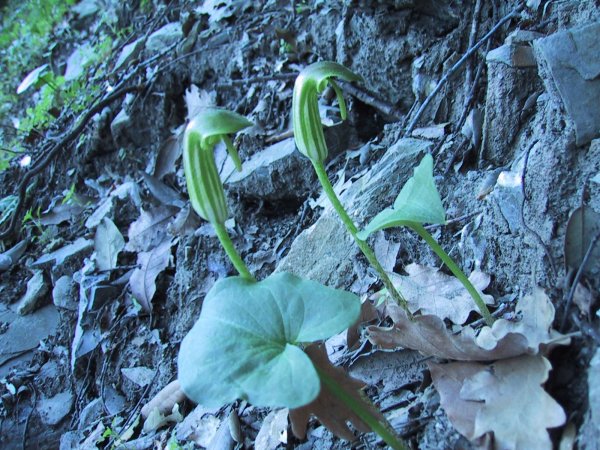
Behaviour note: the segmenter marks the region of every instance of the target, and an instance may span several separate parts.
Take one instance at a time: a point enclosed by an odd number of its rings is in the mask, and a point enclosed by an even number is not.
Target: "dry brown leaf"
[[[566,417],[562,407],[543,390],[542,385],[547,379],[551,366],[547,359],[541,356],[533,356],[526,355],[487,364],[457,362],[446,364],[439,364],[428,362],[434,385],[440,394],[441,404],[455,428],[466,437],[478,445],[485,441],[486,433],[493,431],[494,449],[531,450],[551,449],[552,445],[546,430],[564,424]]]
[[[483,370],[466,379],[460,393],[461,399],[476,402],[480,405],[475,422],[474,437],[478,438],[489,432],[494,432],[495,448],[510,450],[552,450],[552,443],[546,429],[563,425],[566,420],[565,412],[559,404],[545,392],[542,386],[547,380],[551,366],[548,360],[541,356],[531,356],[527,355],[496,362],[488,366]]]
[[[427,361],[433,383],[440,396],[440,401],[441,405],[451,422],[458,432],[470,440],[474,439],[475,426],[474,425],[477,414],[482,405],[478,402],[468,401],[460,398],[460,391],[463,385],[464,380],[473,376],[484,369],[486,366],[482,364],[469,362],[456,362],[445,364],[439,364],[431,361]]]
[[[417,316],[410,320],[402,309],[396,304],[389,304],[385,307],[387,313],[394,323],[393,327],[378,327],[372,326],[367,328],[368,338],[373,344],[385,349],[407,348],[419,351],[428,356],[464,361],[485,361],[508,358],[524,354],[537,354],[542,346],[553,343],[558,344],[568,344],[569,340],[565,338],[559,333],[551,329],[554,316],[554,309],[549,299],[542,289],[537,289],[534,293],[521,299],[517,305],[517,313],[522,316],[520,321],[498,320],[490,327],[484,327],[477,336],[473,328],[466,326],[457,335],[447,329],[442,319],[433,315],[425,315]]]
[[[348,349],[355,350],[359,347],[362,331],[366,323],[374,321],[378,319],[377,309],[375,307],[370,301],[366,300],[362,304],[359,318],[355,324],[348,328],[346,338]]]
[[[139,267],[134,270],[129,280],[131,291],[136,300],[140,303],[145,311],[151,311],[151,301],[156,291],[156,278],[168,265],[171,259],[171,248],[174,242],[166,241],[150,251],[146,252],[139,252],[137,260]]]
[[[412,263],[405,267],[408,276],[403,276],[393,273],[389,275],[394,285],[404,296],[407,300],[409,308],[412,313],[419,311],[424,315],[431,314],[444,319],[450,319],[453,323],[461,325],[465,323],[471,311],[476,310],[476,305],[471,296],[459,280],[453,276],[447,275],[435,268]],[[470,281],[479,292],[485,304],[494,304],[493,296],[480,292],[490,284],[490,276],[479,271],[473,271],[469,277]]]
[[[351,422],[355,428],[362,432],[369,432],[370,428],[353,412],[326,387],[322,383],[320,392],[316,399],[307,405],[289,411],[289,417],[294,435],[302,440],[306,434],[306,430],[311,414],[316,416],[319,421],[335,435],[350,442],[356,438],[346,423]],[[347,375],[343,369],[332,365],[328,358],[324,344],[313,344],[305,349],[306,353],[317,368],[336,381],[339,386],[345,390],[347,394],[353,397],[355,401],[359,402],[374,415],[385,423],[383,416],[370,403],[365,401],[361,391],[365,387],[364,383]]]
[[[178,380],[174,380],[157,393],[147,404],[142,407],[141,413],[144,418],[147,418],[152,411],[156,408],[162,414],[170,414],[175,404],[183,402],[186,398],[186,397],[180,387],[180,384]]]
[[[190,120],[193,118],[203,109],[216,106],[216,92],[203,90],[192,84],[189,89],[185,91],[184,99],[188,111],[188,115],[187,119]]]
[[[124,249],[131,252],[145,252],[156,246],[165,240],[167,236],[167,227],[173,219],[173,217],[179,210],[179,208],[164,205],[147,211],[142,210],[139,218],[130,225],[128,232],[128,236],[129,240]]]

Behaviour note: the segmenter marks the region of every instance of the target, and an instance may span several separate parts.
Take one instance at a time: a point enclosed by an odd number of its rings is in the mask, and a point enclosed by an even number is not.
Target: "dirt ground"
[[[113,28],[130,26],[131,33],[114,43],[110,59],[101,62],[103,94],[80,113],[64,114],[36,140],[32,166],[20,167],[16,161],[1,174],[0,196],[16,195],[26,179],[17,229],[2,239],[5,260],[0,258],[0,447],[5,448],[211,448],[309,449],[382,448],[386,445],[373,433],[359,434],[352,443],[337,438],[314,418],[304,439],[293,437],[285,410],[259,408],[242,401],[213,410],[186,400],[151,424],[140,413],[142,407],[177,376],[177,356],[181,342],[201,313],[203,299],[217,280],[236,273],[209,225],[190,210],[181,160],[181,135],[193,106],[217,105],[244,115],[255,124],[236,137],[245,171],[235,175],[221,145],[215,149],[233,220],[227,223],[235,245],[258,280],[281,270],[354,292],[367,302],[383,286],[324,199],[309,161],[294,149],[290,112],[294,79],[305,66],[324,59],[339,62],[364,78],[361,83],[340,83],[349,108],[348,120],[341,123],[334,93],[326,90],[320,104],[330,155],[326,165],[329,177],[360,228],[391,203],[426,152],[434,156],[434,177],[449,223],[427,228],[467,274],[478,271],[490,277],[486,289],[495,317],[517,327],[528,313],[533,327],[519,331],[527,344],[521,355],[457,358],[405,344],[386,349],[376,332],[400,329],[390,307],[379,306],[371,321],[362,325],[357,347],[349,349],[345,334],[327,342],[330,359],[367,384],[366,393],[412,449],[515,448],[600,449],[600,377],[599,254],[596,244],[600,227],[600,1],[465,0],[327,1],[184,1],[124,2],[86,0],[92,13],[69,12],[70,41],[57,43],[54,58],[62,69],[73,49],[100,32],[102,17],[113,17]],[[412,263],[450,274],[433,251],[411,230],[393,227],[368,239],[385,269],[407,279]],[[464,335],[463,326],[480,334],[484,324],[472,307],[460,324],[425,305],[440,286],[420,286],[416,315],[437,316],[446,336]],[[20,226],[26,210],[39,211],[35,219]],[[484,383],[482,373],[500,380]],[[525,308],[523,298],[538,302]]]

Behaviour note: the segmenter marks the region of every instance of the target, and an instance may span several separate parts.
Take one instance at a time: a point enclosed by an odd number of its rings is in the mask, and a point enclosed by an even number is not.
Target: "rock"
[[[48,254],[44,255],[30,265],[31,267],[38,268],[43,268],[57,266],[64,264],[68,260],[88,251],[93,248],[94,242],[90,240],[80,237],[76,241]]]
[[[486,60],[488,68],[487,99],[485,106],[482,146],[480,150],[481,159],[491,162],[495,166],[505,165],[513,159],[513,154],[507,151],[516,138],[521,127],[519,121],[520,114],[532,92],[536,90],[538,84],[535,67],[514,65],[528,58],[524,54],[518,55],[510,49],[502,49],[495,56],[492,50],[490,58]]]
[[[21,241],[10,249],[0,254],[0,272],[8,270],[23,254],[25,252],[27,245],[27,240]]]
[[[582,450],[597,450],[600,446],[600,350],[596,350],[595,354],[590,363],[588,371],[588,401],[589,409],[585,417],[585,419],[578,436],[578,448]]]
[[[79,419],[79,424],[78,428],[81,430],[91,427],[99,418],[101,418],[104,411],[101,399],[100,398],[96,398],[86,405],[81,412]]]
[[[17,312],[22,315],[25,315],[37,309],[38,304],[40,301],[48,291],[48,287],[44,278],[42,270],[40,270],[35,272],[31,279],[27,283],[27,289],[25,295],[22,297],[17,306]]]
[[[77,4],[72,7],[72,11],[81,19],[89,17],[94,15],[99,12],[101,7],[98,0],[83,0]]]
[[[567,112],[575,127],[577,145],[584,145],[600,135],[600,21],[580,28],[558,32],[548,37],[534,42],[534,49],[538,60],[540,76],[543,80],[547,90],[561,99]]]
[[[492,50],[486,55],[486,63],[488,64],[492,62],[500,62],[514,68],[523,68],[536,66],[536,60],[531,46],[506,44],[502,46]]]
[[[95,56],[93,47],[89,44],[85,44],[80,47],[76,48],[70,56],[68,57],[64,77],[66,81],[74,80],[80,77],[84,73],[85,67]]]
[[[43,423],[47,425],[54,426],[61,422],[69,413],[73,404],[74,396],[68,391],[64,391],[50,398],[42,398],[38,403],[36,408]]]
[[[48,305],[27,316],[21,316],[10,310],[0,313],[0,322],[9,324],[8,329],[4,333],[0,334],[0,378],[4,377],[14,367],[19,363],[23,361],[30,360],[32,353],[27,352],[33,350],[39,345],[39,342],[55,332],[58,323],[59,317],[58,311],[54,305]],[[19,355],[23,356],[16,358]]]
[[[150,35],[146,42],[146,49],[151,52],[159,52],[164,50],[177,42],[183,38],[183,31],[179,22],[173,22],[164,26]]]
[[[259,198],[267,201],[274,202],[286,199],[302,199],[315,186],[316,176],[309,160],[299,153],[296,149],[293,137],[270,146],[254,155],[248,160],[243,163],[242,171],[237,173],[231,164],[224,172],[223,178],[230,189],[246,198]]]
[[[332,207],[327,206],[315,224],[300,234],[292,244],[290,251],[277,267],[276,271],[286,271],[337,288],[350,286],[354,278],[354,266],[356,256],[360,251]],[[377,213],[392,204],[402,185],[412,176],[413,170],[425,152],[429,151],[431,143],[414,139],[401,139],[389,148],[381,160],[344,192],[341,199],[347,210],[352,212],[358,226],[371,219]]]
[[[52,291],[53,302],[57,307],[73,311],[78,310],[77,295],[77,288],[71,276],[65,275],[57,280]]]
[[[118,71],[126,68],[134,60],[138,57],[144,47],[144,41],[140,38],[129,44],[124,46],[116,62],[114,67],[114,71]]]
[[[132,121],[130,116],[127,112],[125,108],[120,110],[120,111],[110,124],[111,134],[116,147],[119,148],[124,147],[129,140],[129,131],[132,126]]]

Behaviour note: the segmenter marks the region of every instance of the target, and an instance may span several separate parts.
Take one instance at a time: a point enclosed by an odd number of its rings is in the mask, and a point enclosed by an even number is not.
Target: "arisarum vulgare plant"
[[[224,190],[215,162],[213,150],[215,145],[220,141],[225,142],[229,154],[239,171],[241,167],[241,162],[237,151],[228,136],[252,125],[252,123],[242,116],[233,112],[216,108],[206,108],[193,118],[185,129],[183,143],[183,164],[188,192],[192,206],[199,216],[208,221],[213,225],[220,241],[239,274],[246,279],[255,280],[252,276],[236,251],[226,230],[225,223],[229,216]]]
[[[441,259],[470,294],[487,324],[491,326],[494,320],[479,293],[459,267],[435,240],[422,224],[426,223],[442,225],[446,223],[445,211],[433,179],[433,157],[428,153],[414,170],[414,175],[404,185],[394,203],[393,207],[384,210],[375,216],[363,231],[358,233],[359,239],[365,239],[375,231],[393,227],[406,226],[418,233]]]
[[[345,330],[358,320],[361,306],[359,298],[352,293],[332,288],[283,272],[273,274],[260,282],[255,279],[236,250],[223,225],[229,216],[223,187],[214,161],[213,146],[223,139],[237,166],[241,165],[237,152],[227,136],[251,125],[246,119],[232,112],[212,108],[202,112],[191,121],[184,134],[184,168],[191,204],[200,216],[212,223],[223,246],[240,275],[218,280],[205,297],[199,319],[183,340],[178,357],[178,379],[182,390],[187,397],[206,406],[219,406],[237,399],[244,399],[258,406],[297,408],[311,404],[325,388],[341,401],[394,449],[407,449],[387,425],[384,418],[371,412],[372,405],[349,394],[342,386],[316,366],[304,350],[311,344],[326,339]]]
[[[398,304],[410,315],[406,300],[395,287],[368,244],[357,235],[358,229],[343,206],[336,194],[326,173],[324,162],[328,156],[328,152],[318,107],[318,96],[329,84],[335,90],[340,110],[341,119],[345,120],[347,115],[346,107],[341,90],[333,78],[337,77],[345,81],[358,81],[362,78],[338,63],[325,61],[312,64],[301,71],[296,80],[293,93],[292,114],[294,137],[298,150],[310,159],[319,180],[326,194],[340,218],[371,266],[376,270],[387,291]]]

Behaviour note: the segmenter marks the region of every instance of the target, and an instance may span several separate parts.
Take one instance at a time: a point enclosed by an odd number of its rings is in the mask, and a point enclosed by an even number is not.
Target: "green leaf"
[[[359,239],[365,240],[371,233],[386,228],[411,225],[410,223],[415,223],[445,224],[445,211],[433,179],[433,157],[428,153],[414,170],[414,175],[406,182],[394,203],[393,208],[388,208],[376,215],[363,231],[358,233]]]
[[[294,408],[307,404],[317,396],[320,390],[319,378],[311,361],[301,349],[300,344],[326,339],[352,325],[360,315],[360,300],[354,294],[330,288],[313,281],[302,279],[287,273],[277,273],[259,282],[252,282],[240,277],[231,277],[218,281],[206,296],[200,317],[181,345],[178,361],[178,377],[185,395],[206,407],[217,407],[237,399],[245,399],[257,406],[282,407]]]

